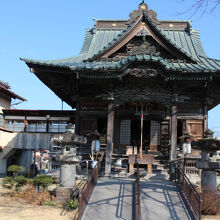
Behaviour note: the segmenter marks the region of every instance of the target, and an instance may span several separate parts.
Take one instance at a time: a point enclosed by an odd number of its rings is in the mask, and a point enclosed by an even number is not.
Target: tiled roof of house
[[[8,95],[12,98],[16,99],[20,99],[22,101],[28,101],[10,90],[10,88],[9,84],[2,81],[0,81],[0,91]]]

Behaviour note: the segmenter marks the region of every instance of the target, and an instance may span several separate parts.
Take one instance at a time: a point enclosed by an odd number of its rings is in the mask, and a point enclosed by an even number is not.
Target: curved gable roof
[[[188,71],[197,70],[210,71],[220,71],[220,61],[214,59],[208,58],[203,49],[200,39],[198,30],[192,30],[190,21],[174,21],[164,20],[158,21],[154,12],[153,12],[147,8],[145,11],[141,10],[139,5],[139,10],[132,12],[130,20],[96,20],[94,28],[87,29],[83,45],[81,50],[78,56],[55,60],[49,60],[43,61],[27,59],[23,59],[29,66],[33,64],[48,66],[56,66],[68,68],[72,70],[87,68],[107,68],[107,66],[114,66],[114,61],[111,65],[106,62],[95,62],[96,58],[100,57],[113,48],[133,31],[138,23],[143,17],[150,27],[162,38],[166,45],[179,52],[183,56],[187,58],[189,62],[185,63],[179,62],[179,60],[174,61],[164,60],[171,66],[176,68],[180,71],[182,69],[188,69]],[[161,61],[161,56],[157,58]]]

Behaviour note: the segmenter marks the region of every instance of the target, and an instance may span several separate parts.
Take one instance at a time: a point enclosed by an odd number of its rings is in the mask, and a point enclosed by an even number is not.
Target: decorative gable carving
[[[143,78],[156,77],[158,74],[157,70],[148,68],[149,69],[145,69],[133,68],[130,72],[129,74],[132,76],[138,77],[139,78]]]
[[[150,34],[148,30],[143,26],[141,30],[135,35],[137,36],[150,36]]]
[[[128,52],[129,55],[144,54],[150,55],[150,54],[155,56],[159,56],[160,54],[160,53],[157,48],[156,46],[151,45],[148,41],[144,41],[144,42],[137,46],[135,46],[131,49],[132,50]]]

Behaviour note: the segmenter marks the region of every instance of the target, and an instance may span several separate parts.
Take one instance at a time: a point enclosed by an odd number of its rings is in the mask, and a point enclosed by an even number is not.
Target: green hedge
[[[53,181],[52,177],[45,175],[39,175],[35,177],[34,180],[34,185],[40,187],[38,186],[43,186],[41,187],[45,188],[50,185],[54,183],[54,179]]]

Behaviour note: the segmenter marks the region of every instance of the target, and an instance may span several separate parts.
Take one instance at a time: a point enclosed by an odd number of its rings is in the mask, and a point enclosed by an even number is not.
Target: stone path
[[[142,180],[141,183],[141,205],[142,219],[155,220],[190,220],[192,219],[187,210],[179,194],[176,186],[175,183],[170,182],[165,180]]]
[[[133,181],[131,180],[108,178],[100,178],[94,190],[88,205],[83,216],[82,220],[92,220],[90,219],[101,220],[105,219],[112,220],[118,219],[127,220],[132,220],[132,199]]]
[[[134,214],[135,213],[132,207],[134,201],[132,197],[133,193],[133,186],[134,181],[132,179],[100,178],[94,190],[91,198],[83,216],[82,220],[89,220],[93,219],[98,220],[108,219],[111,220],[120,219],[127,220],[131,220],[135,219]],[[141,202],[142,220],[190,220],[192,219],[187,210],[178,192],[177,188],[175,184],[165,180],[157,179],[153,177],[146,180],[141,180]]]

